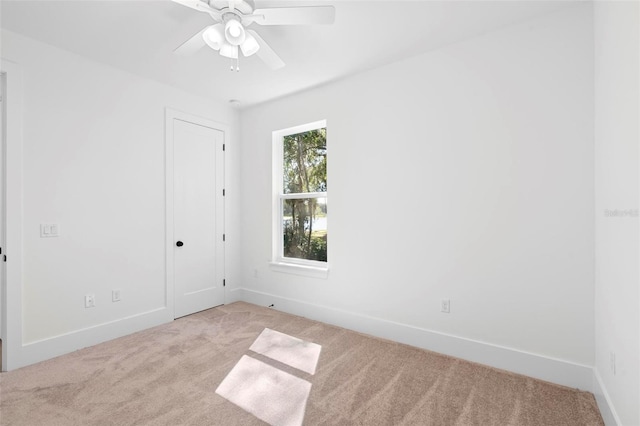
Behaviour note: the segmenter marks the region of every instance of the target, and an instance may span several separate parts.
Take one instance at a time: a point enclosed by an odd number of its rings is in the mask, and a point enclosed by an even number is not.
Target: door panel
[[[224,174],[223,147],[224,135],[222,131],[177,119],[174,119],[174,241],[173,250],[174,254],[175,318],[183,316],[219,305],[224,302],[224,247],[223,240],[224,212],[222,195]],[[182,242],[180,247],[178,241]]]

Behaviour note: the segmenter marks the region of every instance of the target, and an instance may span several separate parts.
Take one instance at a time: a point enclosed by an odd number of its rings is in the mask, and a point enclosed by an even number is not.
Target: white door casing
[[[224,157],[225,129],[217,123],[167,109],[167,257],[168,307],[173,299],[174,317],[177,318],[222,304],[225,298],[224,279]]]
[[[2,291],[2,339],[2,370],[7,371],[26,365],[27,356],[23,353],[22,330],[22,245],[23,220],[22,131],[22,112],[23,106],[22,71],[19,65],[3,58],[0,62],[0,71],[4,76],[4,138],[3,178],[4,194],[4,243],[2,257],[3,263],[5,254],[8,259],[4,266],[4,281]]]
[[[5,285],[4,262],[3,258],[6,248],[4,236],[5,232],[4,226],[5,222],[4,219],[5,215],[4,210],[4,155],[5,145],[4,134],[5,98],[4,90],[5,80],[5,74],[0,71],[0,339],[4,339],[4,332],[2,327],[4,306],[4,291]]]

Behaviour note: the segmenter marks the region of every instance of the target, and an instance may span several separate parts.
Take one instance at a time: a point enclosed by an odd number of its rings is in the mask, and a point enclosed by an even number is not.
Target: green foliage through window
[[[325,193],[327,189],[326,127],[306,132],[284,136],[283,141],[283,194],[309,194],[309,198],[289,198],[285,196],[282,200],[283,224],[283,253],[284,257],[327,262],[327,235],[326,218],[327,212],[326,195],[317,193]]]
[[[326,128],[325,128],[283,137],[283,193],[327,192],[326,157]]]

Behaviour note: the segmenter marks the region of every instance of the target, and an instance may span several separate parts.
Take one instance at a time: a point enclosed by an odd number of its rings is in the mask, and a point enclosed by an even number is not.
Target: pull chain
[[[235,58],[235,67],[234,66],[234,60],[232,59],[231,58],[231,62],[230,71],[232,72],[234,71],[234,67],[236,72],[239,72],[239,58]]]

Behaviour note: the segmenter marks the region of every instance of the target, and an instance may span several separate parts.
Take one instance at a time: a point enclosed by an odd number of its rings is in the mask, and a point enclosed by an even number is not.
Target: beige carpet
[[[603,425],[592,394],[551,384],[411,347],[362,335],[347,330],[245,303],[234,303],[177,320],[171,323],[8,373],[0,374],[0,425],[262,425],[267,424],[215,392],[244,356],[248,357],[225,382],[222,390],[233,397],[241,391],[233,388],[241,374],[260,375],[269,370],[275,381],[292,376],[296,383],[306,380],[310,385],[303,422],[308,425]],[[266,328],[321,346],[315,374],[310,374],[288,364],[248,350]]]

